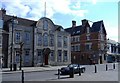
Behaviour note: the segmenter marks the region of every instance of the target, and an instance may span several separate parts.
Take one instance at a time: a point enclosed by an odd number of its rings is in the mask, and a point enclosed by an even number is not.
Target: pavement
[[[57,70],[63,67],[66,67],[68,65],[59,66],[55,66],[45,65],[47,66],[39,67],[22,67],[22,71],[23,69],[25,73],[28,72],[37,72],[46,71],[50,71]],[[2,68],[2,74],[6,74],[19,73],[21,72],[21,69],[20,71],[18,67],[17,70],[18,71],[10,71],[10,68]],[[106,64],[95,64],[99,66],[105,65]],[[113,63],[108,63],[108,65],[111,65],[111,68]],[[84,65],[87,66],[92,66],[90,65]],[[117,63],[115,63],[115,64],[119,64]],[[93,64],[93,66],[94,66],[94,65]]]
[[[48,71],[52,71],[60,69],[62,67],[66,67],[66,65],[62,66],[51,66],[47,65],[49,66],[39,67],[23,67],[22,70],[24,70],[24,72],[37,72]],[[21,70],[20,71],[18,67],[16,71],[10,71],[10,68],[2,68],[2,74],[6,74],[19,73],[21,72]]]

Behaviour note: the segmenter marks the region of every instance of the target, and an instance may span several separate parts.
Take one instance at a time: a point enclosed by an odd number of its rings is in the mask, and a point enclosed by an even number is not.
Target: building
[[[2,67],[3,63],[3,51],[2,47],[3,43],[2,45],[3,41],[2,42],[3,39],[3,35],[2,37],[3,33],[3,29],[2,31],[3,26],[3,22],[2,18],[3,20],[2,16],[2,12],[0,10],[0,67]]]
[[[37,21],[27,19],[13,16],[7,15],[5,9],[2,9],[2,16],[4,25],[2,29],[10,34],[3,34],[3,41],[4,45],[3,52],[5,60],[4,59],[5,66],[3,67],[10,67],[14,65],[15,64],[17,64],[17,66],[21,66],[19,65],[22,64],[22,66],[31,66],[50,65],[58,65],[67,64],[71,63],[71,53],[70,46],[71,48],[70,39],[70,35],[68,32],[64,31],[63,27],[59,25],[55,25],[49,18],[44,17],[40,19]]]
[[[36,60],[35,64],[39,64],[37,63],[42,64],[42,63],[54,65],[60,64],[58,65],[67,64],[71,63],[71,56],[70,58],[71,53],[70,46],[71,48],[70,41],[70,34],[64,31],[63,27],[59,25],[55,25],[49,18],[44,17],[39,20],[38,21],[36,25],[35,32],[35,49],[34,47],[35,55],[36,55],[35,58],[36,59],[35,62]],[[47,56],[44,57],[42,54],[42,49],[44,49],[45,48],[50,48],[51,52],[50,56],[47,58],[50,58],[46,60]]]
[[[2,55],[3,57],[2,50],[2,28],[0,28],[0,67],[2,67]]]
[[[99,63],[103,63],[106,58],[105,59],[106,55],[106,36],[107,34],[105,29],[104,24],[102,20],[100,21],[94,22],[91,27],[89,24],[89,21],[85,19],[82,20],[82,25],[76,26],[76,21],[72,21],[72,27],[65,29],[65,30],[71,34],[71,59],[72,63],[88,64]]]
[[[114,40],[108,39],[107,40],[107,62],[115,62],[115,61],[119,62],[120,60],[120,44]]]

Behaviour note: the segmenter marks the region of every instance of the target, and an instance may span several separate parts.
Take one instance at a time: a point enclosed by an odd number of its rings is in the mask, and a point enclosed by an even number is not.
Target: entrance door
[[[48,65],[48,55],[45,55],[45,65]]]
[[[48,65],[48,57],[50,53],[51,52],[49,48],[44,48],[43,51],[43,55],[45,56],[44,60],[45,62],[44,61],[45,65]]]

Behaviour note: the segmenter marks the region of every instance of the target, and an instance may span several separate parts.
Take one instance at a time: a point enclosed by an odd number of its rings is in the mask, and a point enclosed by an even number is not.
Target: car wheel
[[[85,69],[82,69],[82,73],[86,72],[85,71]]]

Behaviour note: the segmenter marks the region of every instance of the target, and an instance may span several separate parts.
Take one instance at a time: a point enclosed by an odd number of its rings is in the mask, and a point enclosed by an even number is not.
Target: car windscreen
[[[68,67],[77,67],[79,65],[73,64],[69,64]]]

